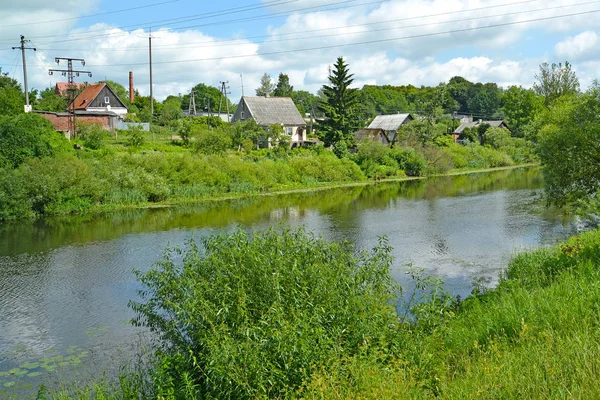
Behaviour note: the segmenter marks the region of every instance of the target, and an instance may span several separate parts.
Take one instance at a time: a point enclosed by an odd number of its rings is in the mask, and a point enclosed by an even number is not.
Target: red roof
[[[69,84],[68,82],[57,82],[56,85],[55,89],[55,93],[62,96],[66,96],[68,94]],[[85,83],[75,83],[73,84],[76,89],[79,89],[85,85]]]
[[[105,83],[95,84],[87,85],[81,92],[74,101],[69,107],[69,110],[73,109],[78,110],[85,110],[94,99],[98,96],[101,91],[106,85]]]

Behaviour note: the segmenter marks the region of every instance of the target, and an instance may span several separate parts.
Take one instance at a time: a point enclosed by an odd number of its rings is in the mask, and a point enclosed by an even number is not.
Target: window
[[[111,103],[110,102],[110,100],[108,96],[104,97],[104,102],[107,104]]]
[[[292,136],[293,132],[293,128],[291,127],[287,127],[285,128],[285,132],[288,136]]]

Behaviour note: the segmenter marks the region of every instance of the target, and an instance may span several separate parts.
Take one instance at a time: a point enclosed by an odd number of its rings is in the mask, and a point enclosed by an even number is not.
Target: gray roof
[[[506,123],[502,120],[488,121],[481,121],[477,120],[477,121],[468,122],[464,122],[460,124],[460,126],[454,132],[459,134],[463,132],[465,128],[473,128],[481,124],[487,124],[491,126],[489,127],[496,128],[501,127],[503,124],[506,128],[507,127]]]
[[[243,96],[234,116],[234,121],[239,119],[239,115],[240,107],[247,107],[247,111],[255,120],[259,125],[266,126],[274,124],[280,124],[292,126],[305,126],[306,123],[302,117],[292,99],[288,97],[255,97]]]
[[[411,115],[407,113],[403,114],[381,115],[376,116],[374,120],[370,123],[367,129],[382,129],[386,131],[394,131],[398,129],[401,125],[413,119]]]
[[[382,129],[372,129],[366,128],[357,131],[353,133],[357,141],[365,140],[367,139],[372,140],[376,140],[386,144],[390,144],[390,140]]]

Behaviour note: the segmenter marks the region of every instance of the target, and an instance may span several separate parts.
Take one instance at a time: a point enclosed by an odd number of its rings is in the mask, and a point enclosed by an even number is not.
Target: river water
[[[189,239],[233,230],[237,228],[261,230],[282,225],[303,226],[331,240],[349,240],[366,249],[375,246],[379,236],[387,235],[396,259],[391,273],[401,285],[411,288],[407,273],[408,268],[419,268],[442,279],[448,291],[463,298],[469,294],[475,280],[493,286],[512,255],[519,250],[553,244],[578,232],[577,222],[543,206],[543,178],[537,167],[485,173],[327,190],[306,193],[207,203],[192,206],[136,210],[90,217],[53,219],[4,225],[0,229],[0,398],[34,388],[39,381],[60,380],[76,371],[86,371],[93,376],[133,356],[141,331],[128,323],[133,315],[126,305],[140,287],[132,274],[133,269],[148,270],[167,246],[181,246]]]

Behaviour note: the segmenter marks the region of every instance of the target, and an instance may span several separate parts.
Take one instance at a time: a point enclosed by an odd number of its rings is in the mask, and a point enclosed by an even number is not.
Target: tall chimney
[[[134,89],[133,76],[133,72],[131,71],[129,71],[129,99],[132,104],[134,101]]]

